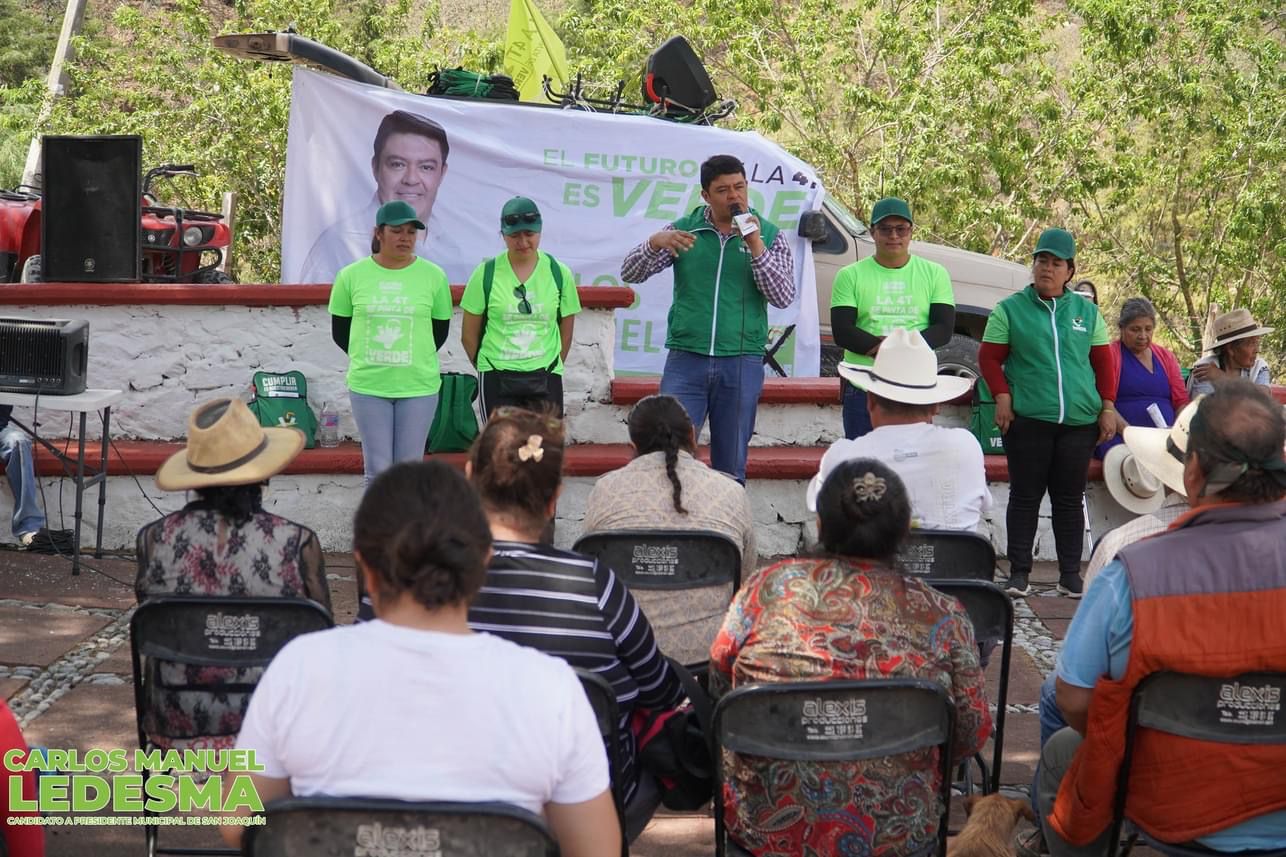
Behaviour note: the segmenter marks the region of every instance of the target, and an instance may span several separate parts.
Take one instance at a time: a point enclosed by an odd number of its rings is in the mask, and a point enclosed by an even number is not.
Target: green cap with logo
[[[1033,252],[1033,256],[1044,252],[1049,253],[1060,259],[1067,260],[1075,259],[1075,242],[1071,233],[1065,229],[1057,228],[1047,228],[1040,235],[1036,246]]]
[[[376,226],[397,226],[413,222],[417,229],[422,230],[426,228],[425,224],[418,219],[418,215],[410,204],[402,200],[394,200],[383,204],[377,211]]]
[[[874,226],[887,217],[896,216],[913,223],[910,207],[906,201],[893,197],[885,197],[876,202],[871,211],[871,225]]]
[[[519,232],[541,232],[542,226],[541,214],[535,202],[527,197],[514,197],[504,204],[501,214],[501,232],[507,236]]]

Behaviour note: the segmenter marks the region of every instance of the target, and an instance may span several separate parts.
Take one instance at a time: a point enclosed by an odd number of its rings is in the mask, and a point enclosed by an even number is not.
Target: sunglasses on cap
[[[506,226],[515,226],[519,224],[534,224],[541,221],[541,215],[537,212],[527,212],[519,214],[507,214],[502,217],[502,223]]]

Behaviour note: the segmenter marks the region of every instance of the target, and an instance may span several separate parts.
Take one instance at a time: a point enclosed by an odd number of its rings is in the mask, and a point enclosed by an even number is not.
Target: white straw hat
[[[838,367],[839,374],[852,384],[882,398],[906,404],[919,405],[936,404],[953,400],[969,392],[973,382],[966,378],[938,375],[937,357],[918,332],[896,328],[883,340],[872,366],[862,366],[841,362]]]
[[[1164,485],[1157,476],[1140,464],[1137,457],[1122,443],[1112,447],[1103,459],[1104,480],[1113,499],[1125,509],[1140,515],[1154,513],[1164,504]]]
[[[1123,432],[1124,444],[1140,464],[1173,490],[1186,496],[1183,479],[1184,461],[1188,447],[1189,427],[1201,397],[1197,398],[1183,408],[1177,416],[1174,425],[1170,429],[1129,426]],[[1105,461],[1105,475],[1108,468]]]

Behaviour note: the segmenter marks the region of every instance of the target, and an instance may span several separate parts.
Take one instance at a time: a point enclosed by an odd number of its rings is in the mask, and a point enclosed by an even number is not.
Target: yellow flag
[[[548,24],[532,0],[512,0],[505,47],[504,70],[513,80],[522,100],[548,102],[542,91],[542,76],[549,75],[556,90],[565,91],[569,81],[564,45]]]

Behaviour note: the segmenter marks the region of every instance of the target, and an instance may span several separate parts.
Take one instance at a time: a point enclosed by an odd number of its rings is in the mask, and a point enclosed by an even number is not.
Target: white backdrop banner
[[[793,324],[797,334],[776,353],[790,375],[816,376],[819,360],[817,307],[811,243],[796,234],[800,213],[820,207],[823,191],[812,168],[757,133],[680,124],[654,118],[556,109],[521,104],[428,97],[364,85],[296,67],[289,123],[282,252],[282,282],[330,283],[341,266],[367,255],[378,204],[400,197],[413,205],[429,227],[419,253],[443,267],[452,283],[463,284],[478,263],[505,250],[499,231],[499,213],[505,201],[518,194],[536,200],[544,217],[541,248],[570,266],[579,285],[619,285],[623,256],[651,234],[700,205],[699,164],[709,156],[723,153],[735,155],[745,163],[752,205],[789,237],[794,255],[797,299],[788,309],[770,309],[771,340]],[[616,311],[616,373],[659,373],[664,365],[666,320],[672,297],[672,278],[668,270],[635,287],[639,298],[633,308]],[[443,129],[448,149],[422,135],[425,118]],[[376,136],[383,124],[385,130],[376,153]]]

